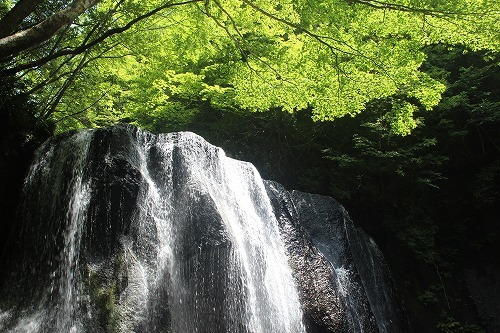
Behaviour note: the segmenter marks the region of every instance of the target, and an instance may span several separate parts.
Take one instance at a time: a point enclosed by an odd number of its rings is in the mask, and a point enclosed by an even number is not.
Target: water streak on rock
[[[10,263],[11,276],[8,287],[0,291],[0,331],[20,333],[85,332],[266,333],[403,332],[394,297],[370,289],[391,290],[387,271],[380,254],[367,237],[357,231],[341,206],[332,199],[284,190],[279,184],[263,181],[253,165],[226,157],[223,151],[193,133],[177,133],[153,135],[130,126],[70,133],[50,139],[38,151],[25,184],[18,237],[12,246],[18,246],[19,260]]]

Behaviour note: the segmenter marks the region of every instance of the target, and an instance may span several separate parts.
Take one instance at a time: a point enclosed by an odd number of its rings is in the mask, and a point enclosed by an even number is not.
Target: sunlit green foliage
[[[81,62],[85,65],[73,79],[56,106],[47,116],[59,123],[60,130],[81,126],[101,126],[126,120],[148,128],[148,120],[189,121],[196,111],[191,105],[203,101],[221,108],[260,111],[276,108],[289,112],[309,108],[315,120],[331,120],[347,115],[355,115],[363,110],[368,102],[390,99],[392,107],[383,118],[391,124],[394,133],[406,135],[418,125],[413,116],[416,109],[432,110],[441,98],[446,85],[420,70],[425,57],[422,47],[435,43],[462,44],[473,50],[499,50],[499,4],[495,1],[398,1],[379,9],[381,2],[336,0],[320,1],[252,1],[214,0],[170,8],[135,25],[132,29],[112,37],[84,55],[71,60],[76,69]],[[127,1],[115,8],[115,2],[103,1],[92,11],[80,18],[80,26],[69,31],[74,35],[68,43],[85,38],[96,20],[101,20],[106,28],[122,26],[139,14],[158,6],[159,1]],[[40,102],[50,105],[61,86],[59,80],[39,93]],[[36,84],[64,60],[59,60],[28,76]]]

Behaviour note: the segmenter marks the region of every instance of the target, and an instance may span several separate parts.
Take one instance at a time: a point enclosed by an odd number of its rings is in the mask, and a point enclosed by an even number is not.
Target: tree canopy
[[[414,1],[338,0],[316,1],[302,0],[284,1],[243,0],[141,1],[130,0],[18,1],[4,1],[0,5],[1,18],[0,41],[1,75],[19,77],[30,96],[39,106],[35,113],[37,119],[57,122],[61,130],[77,127],[103,126],[126,120],[146,127],[159,119],[187,120],[200,110],[191,107],[198,102],[229,110],[260,111],[276,108],[289,112],[310,108],[314,120],[325,121],[361,112],[369,101],[382,100],[390,103],[391,109],[380,117],[380,121],[388,122],[395,133],[408,134],[419,122],[412,116],[417,108],[431,110],[436,106],[445,90],[445,84],[420,68],[426,57],[423,48],[430,44],[465,45],[468,49],[499,51],[498,35],[500,6],[497,1]]]
[[[16,226],[14,208],[34,147],[55,130],[61,132],[72,129],[130,123],[155,132],[191,130],[224,149],[229,156],[253,162],[265,178],[282,182],[286,187],[333,196],[342,201],[355,220],[374,236],[387,258],[405,300],[415,332],[484,332],[489,323],[489,310],[472,319],[476,310],[464,286],[464,269],[498,262],[500,191],[500,116],[499,85],[500,1],[489,0],[217,0],[0,0],[0,153],[0,212],[0,246]]]

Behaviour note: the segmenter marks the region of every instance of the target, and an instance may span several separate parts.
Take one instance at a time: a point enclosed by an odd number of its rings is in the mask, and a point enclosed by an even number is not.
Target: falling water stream
[[[21,332],[99,332],[105,330],[115,332],[174,332],[305,333],[299,300],[275,218],[261,178],[251,164],[230,159],[223,152],[193,133],[177,133],[156,136],[130,128],[121,128],[118,136],[109,143],[96,136],[96,131],[79,132],[67,137],[62,145],[55,147],[50,140],[39,150],[25,185],[25,209],[40,209],[24,217],[25,230],[47,223],[58,239],[37,240],[38,244],[53,244],[36,260],[48,260],[52,262],[47,285],[41,284],[33,290],[38,296],[18,308],[0,313],[0,331]],[[124,192],[116,193],[113,182],[125,181],[138,190],[135,196]],[[119,213],[125,209],[131,212],[127,221]],[[107,185],[95,185],[98,179],[110,180]],[[102,301],[105,311],[94,304],[96,299]],[[115,176],[116,170],[124,172]]]
[[[186,132],[154,135],[131,126],[119,126],[110,128],[67,133],[51,138],[38,149],[25,183],[15,233],[12,238],[10,260],[2,264],[8,273],[0,289],[0,332],[21,333],[360,333],[401,333],[405,331],[399,304],[383,257],[369,237],[355,228],[344,208],[332,198],[286,190],[279,184],[262,180],[253,165],[226,157],[223,150],[211,145],[195,134]]]

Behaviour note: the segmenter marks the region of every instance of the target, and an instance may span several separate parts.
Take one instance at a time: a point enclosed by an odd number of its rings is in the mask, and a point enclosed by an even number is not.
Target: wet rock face
[[[298,287],[306,325],[309,332],[366,332],[399,333],[408,331],[407,323],[403,315],[399,299],[389,272],[382,255],[373,241],[362,231],[355,228],[346,211],[337,201],[329,197],[294,191],[289,192],[280,185],[274,182],[266,181],[266,188],[279,225],[281,235],[285,241],[291,267]]]
[[[92,137],[87,159],[85,163],[85,182],[91,183],[92,191],[87,213],[89,224],[86,229],[84,244],[87,257],[97,257],[111,255],[119,246],[120,235],[131,235],[131,223],[140,189],[140,185],[144,180],[135,162],[138,158],[137,153],[132,149],[134,144],[132,133],[121,131],[116,132],[108,131],[99,131]]]
[[[339,292],[336,287],[336,279],[335,272],[330,264],[314,245],[311,239],[307,234],[295,206],[290,193],[278,183],[272,182],[266,182],[266,188],[279,225],[280,233],[284,240],[294,278],[296,281],[304,314],[304,320],[309,333],[343,332],[344,324],[346,319]]]
[[[354,227],[343,207],[331,198],[287,190],[277,183],[262,180],[252,165],[227,158],[222,151],[192,133],[174,133],[156,136],[131,126],[125,126],[77,133],[70,133],[51,139],[39,149],[26,183],[19,234],[20,260],[9,267],[12,278],[7,287],[0,291],[0,330],[26,333],[64,331],[81,333],[135,331],[157,333],[169,332],[230,333],[341,333],[348,332],[387,333],[406,332],[399,317],[397,299],[392,296],[390,277],[380,254],[370,239]]]

